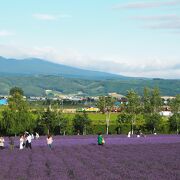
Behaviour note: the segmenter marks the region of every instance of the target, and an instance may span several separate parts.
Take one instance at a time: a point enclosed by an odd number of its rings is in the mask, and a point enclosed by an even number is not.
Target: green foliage
[[[135,124],[135,130],[138,131],[140,130],[144,132],[145,130],[146,122],[144,116],[142,114],[138,114],[136,117],[136,120],[134,126]]]
[[[166,80],[160,79],[158,80],[148,79],[128,78],[124,79],[118,78],[120,79],[113,79],[107,80],[109,79],[99,80],[88,80],[77,78],[73,78],[61,77],[53,75],[31,75],[27,76],[23,75],[19,76],[15,75],[11,76],[0,76],[0,94],[8,94],[10,89],[15,86],[18,87],[23,88],[25,96],[45,96],[45,90],[49,89],[67,94],[70,93],[77,93],[80,91],[89,96],[93,95],[105,95],[109,92],[116,92],[125,95],[128,89],[135,89],[137,93],[143,95],[143,88],[148,86],[151,90],[154,87],[158,87],[161,91],[161,95],[177,95],[180,91],[180,80]]]
[[[91,127],[91,121],[86,113],[85,112],[82,114],[76,114],[74,118],[73,119],[73,123],[74,131],[77,135],[77,133],[82,134],[86,134],[91,130],[90,125]]]
[[[9,94],[12,96],[18,93],[19,95],[23,96],[24,94],[23,90],[21,88],[17,87],[13,87],[12,89],[11,87]]]
[[[113,98],[109,96],[100,96],[97,102],[97,107],[99,108],[101,112],[105,113],[106,112],[110,112],[113,106],[115,101],[114,98]]]
[[[29,111],[29,107],[27,102],[23,99],[23,96],[19,93],[14,93],[13,92],[12,97],[11,96],[8,100],[9,105],[2,111],[2,119],[0,123],[1,123],[1,129],[3,129],[3,132],[7,134],[12,134],[21,133],[25,131],[26,130],[32,130],[35,124],[35,118],[31,112]]]
[[[149,93],[151,93],[149,88],[145,87],[147,88],[144,88],[143,101],[143,109],[144,113],[151,113],[152,111],[151,98],[151,94]]]
[[[171,111],[176,114],[177,113],[179,113],[180,111],[180,94],[178,95],[177,95],[175,99],[172,99],[170,103]]]
[[[58,111],[56,113],[56,119],[58,120],[56,120],[58,123],[59,128],[59,132],[60,134],[64,134],[64,136],[68,129],[68,119],[64,117],[62,112]]]
[[[136,118],[137,114],[139,114],[141,112],[142,108],[141,103],[141,99],[137,92],[136,92],[133,90],[129,90],[126,97],[127,97],[128,101],[127,105],[125,107],[125,111],[131,115],[131,134],[135,133],[134,132],[134,127],[136,123]]]
[[[177,95],[176,98],[171,100],[170,103],[171,111],[173,112],[173,116],[172,116],[169,118],[170,128],[171,131],[176,131],[177,133],[178,134],[179,134],[180,124],[180,95]]]
[[[157,113],[160,112],[162,104],[162,102],[159,89],[158,88],[154,88],[152,91],[151,99],[152,111],[153,113]]]
[[[140,113],[141,109],[141,104],[140,97],[134,90],[130,90],[129,92],[128,90],[127,96],[126,96],[128,100],[128,103],[126,107],[126,111],[131,114],[133,115],[136,114]]]
[[[99,98],[99,99],[97,103],[97,107],[99,108],[101,112],[105,113],[106,111],[106,122],[107,130],[106,134],[109,134],[109,129],[110,117],[111,113],[115,100],[113,97],[107,96],[102,96],[100,97]]]
[[[128,129],[128,132],[130,130],[131,126],[132,115],[127,113],[122,113],[118,115],[117,119],[118,129],[118,133],[122,134],[123,132],[124,134],[124,129]]]
[[[160,114],[156,113],[152,114],[146,114],[145,116],[146,124],[146,128],[148,132],[154,133],[159,130],[161,129],[159,128],[162,120],[162,116],[161,118]]]
[[[157,87],[153,89],[145,88],[144,87],[144,92],[142,100],[143,100],[143,111],[145,114],[149,113],[151,114],[160,112],[162,105],[162,101],[159,90]]]
[[[1,133],[6,134],[18,134],[23,132],[27,130],[32,132],[35,131],[39,132],[41,134],[53,133],[58,134],[78,134],[97,133],[100,131],[104,133],[125,133],[129,132],[130,129],[135,131],[141,130],[147,133],[156,131],[159,132],[169,132],[179,131],[180,121],[179,117],[180,107],[180,95],[177,95],[175,99],[171,100],[170,105],[172,111],[174,115],[168,119],[167,118],[163,118],[158,114],[162,106],[159,89],[151,89],[145,88],[142,98],[136,91],[132,90],[128,91],[127,96],[128,102],[125,106],[124,110],[118,115],[117,113],[110,113],[114,103],[114,99],[110,97],[101,96],[97,104],[103,113],[93,113],[65,114],[58,110],[59,106],[61,106],[61,102],[46,101],[46,106],[53,107],[52,109],[48,107],[46,111],[42,105],[36,106],[36,104],[32,104],[32,110],[17,88],[13,88],[15,89],[11,92],[12,96],[8,100],[8,106],[4,106],[0,108],[0,129]],[[111,116],[111,124],[110,121],[110,114]]]
[[[179,134],[180,126],[180,114],[178,113],[175,114],[169,118],[169,124],[170,130],[174,132],[174,131],[178,132],[176,133]]]
[[[53,132],[54,132],[55,127],[58,126],[58,122],[59,124],[58,120],[60,120],[56,118],[56,112],[51,110],[49,107],[48,107],[46,111],[42,112],[42,115],[40,119],[40,124],[45,128],[47,132],[44,132],[48,134],[49,134]]]

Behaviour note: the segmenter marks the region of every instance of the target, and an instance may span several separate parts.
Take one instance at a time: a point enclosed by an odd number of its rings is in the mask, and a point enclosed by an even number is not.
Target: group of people
[[[19,149],[21,150],[25,148],[29,148],[32,149],[32,144],[31,146],[32,139],[37,139],[39,138],[39,134],[37,132],[34,138],[34,135],[29,133],[30,132],[26,132],[22,135],[20,135],[20,141],[19,139],[20,144],[19,145]],[[105,143],[105,141],[103,137],[101,131],[98,135],[97,141],[98,145],[104,145]],[[52,135],[49,134],[46,139],[47,143],[47,146],[51,149],[52,149],[52,145],[53,141]],[[13,137],[9,137],[9,141],[10,149],[13,150],[14,148],[14,139]],[[1,135],[0,138],[0,149],[4,149],[4,145],[5,141],[3,137]]]
[[[20,135],[19,144],[19,149],[21,150],[25,148],[33,149],[32,148],[32,147],[31,143],[33,139],[39,139],[40,135],[39,137],[39,134],[36,132],[35,136],[34,134],[30,134],[29,132],[25,131],[26,132],[22,135]],[[46,141],[47,141],[47,146],[51,149],[52,149],[52,145],[53,141],[52,135],[48,134]],[[14,139],[13,137],[9,137],[9,144],[10,150],[13,150],[14,148]],[[4,149],[5,147],[5,140],[2,135],[1,137],[0,135],[0,149]]]
[[[32,139],[38,139],[39,137],[39,135],[36,131],[35,137],[34,134],[30,134],[29,132],[25,131],[26,132],[22,135],[20,135],[19,144],[19,149],[24,149],[25,147],[28,148],[32,149],[31,143]],[[10,136],[9,137],[9,144],[10,150],[13,150],[14,149],[15,141],[14,137]],[[5,147],[5,140],[3,136],[0,136],[0,149],[4,149]]]
[[[31,142],[33,138],[37,139],[39,138],[39,134],[37,132],[34,138],[34,135],[27,132],[25,132],[23,136],[22,134],[20,137],[20,144],[19,149],[24,149],[25,147],[28,148],[32,149]],[[101,131],[98,135],[97,140],[98,145],[104,145],[105,143],[105,141],[103,137]],[[51,149],[52,149],[52,145],[53,141],[52,135],[49,134],[46,139],[47,143],[47,146]],[[3,137],[1,135],[0,140],[0,149],[3,149],[4,147],[4,143],[5,141]],[[9,138],[10,149],[12,150],[14,147],[14,142],[12,137]],[[137,136],[138,137],[147,137],[140,131],[142,130],[138,131]],[[132,134],[131,135],[131,131],[129,131],[127,137],[130,138]]]
[[[24,135],[20,135],[20,142],[19,149],[24,149],[24,147],[32,149],[31,143],[32,141],[33,138],[34,140],[34,135],[27,132],[25,132]]]
[[[31,135],[29,132],[25,131],[26,132],[22,135],[20,135],[20,141],[19,139],[20,142],[19,149],[29,148],[32,149],[31,143],[33,139],[39,139],[39,137],[40,137],[38,133],[36,132],[34,136],[33,132]]]
[[[27,132],[25,134],[20,137],[20,144],[19,148],[22,149],[24,149],[24,147],[32,149],[31,142],[33,138],[34,140],[34,135]],[[53,139],[51,135],[49,134],[48,133],[47,139],[46,139],[48,147],[51,149],[52,147]],[[39,138],[39,134],[37,133],[36,132],[35,139],[38,139]]]
[[[142,131],[140,129],[138,132],[137,130],[136,136],[137,138],[142,137],[146,137],[146,135],[142,133]],[[133,134],[130,130],[127,135],[128,138],[130,138]]]
[[[31,144],[33,138],[34,140],[34,136],[31,134],[27,132],[25,132],[24,135],[20,135],[20,139],[19,142],[20,140],[19,149],[21,150],[25,148],[29,148],[32,149],[32,145]],[[49,134],[47,137],[46,142],[47,140],[47,144],[50,149],[52,149],[52,145],[53,141],[52,135]],[[105,143],[105,141],[101,133],[99,133],[98,136],[98,145],[104,145]],[[9,141],[10,149],[13,150],[14,148],[14,141],[13,137],[9,137]],[[0,149],[4,149],[4,145],[5,141],[3,137],[1,135],[0,138]],[[35,138],[37,139],[39,138],[39,134],[36,134]]]

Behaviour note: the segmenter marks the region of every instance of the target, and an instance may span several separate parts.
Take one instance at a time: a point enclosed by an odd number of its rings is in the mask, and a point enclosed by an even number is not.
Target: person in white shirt
[[[19,148],[20,150],[24,148],[25,142],[24,143],[25,140],[23,135],[21,135],[20,138],[20,144]]]
[[[131,131],[129,131],[127,137],[130,138],[131,136]]]
[[[36,136],[35,136],[37,140],[39,137],[39,135],[36,131]]]
[[[34,138],[34,134],[32,132],[31,137],[33,140]]]
[[[5,141],[3,137],[1,135],[0,138],[0,149],[4,149],[4,143]]]
[[[48,135],[47,140],[47,144],[50,149],[52,148],[53,139],[51,135]]]

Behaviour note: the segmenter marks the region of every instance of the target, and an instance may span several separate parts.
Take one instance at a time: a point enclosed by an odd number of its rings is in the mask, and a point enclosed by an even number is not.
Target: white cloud
[[[9,36],[15,35],[11,32],[6,30],[0,30],[0,37]]]
[[[151,22],[156,21],[180,21],[180,16],[179,16],[175,14],[166,14],[162,15],[158,15],[144,16],[134,16],[130,18],[136,20],[149,21],[153,21]]]
[[[71,18],[73,16],[66,14],[62,14],[57,16],[59,18]]]
[[[102,57],[104,56],[96,57],[98,56],[93,57],[83,54],[77,51],[72,49],[68,49],[61,51],[59,51],[52,47],[48,47],[40,48],[37,47],[32,50],[34,56],[51,60],[52,61],[58,63],[85,69],[94,70],[124,75],[130,76],[134,76],[139,77],[137,76],[146,77],[151,77],[174,78],[180,78],[180,66],[179,59],[177,58],[169,58],[171,59],[163,58],[150,58],[148,57],[145,59],[138,60],[134,58],[123,58],[117,55],[115,58],[115,56],[111,57]]]
[[[180,21],[176,22],[172,22],[162,23],[158,23],[146,25],[144,26],[145,28],[154,29],[163,29],[166,30],[164,29],[168,30],[166,29],[170,30],[174,30],[172,29],[176,30],[180,30]]]
[[[131,19],[136,20],[142,21],[143,25],[142,27],[145,28],[152,29],[171,30],[178,30],[179,32],[180,28],[180,16],[175,14],[166,14],[162,15],[155,15],[145,16],[141,15],[143,16],[138,16],[130,17]],[[173,31],[172,33],[174,33]]]
[[[180,16],[173,12],[171,14],[169,13],[170,14],[147,15],[131,16],[130,19],[142,21],[143,25],[139,27],[144,28],[158,30],[158,29],[163,30],[168,30],[168,33],[171,29],[172,31],[169,33],[174,34],[178,34],[176,35],[180,34],[178,33],[180,29]],[[114,6],[114,8],[119,9],[142,9],[153,8],[168,7],[180,5],[180,0],[172,0],[156,1],[152,0],[154,1],[138,1],[130,3],[121,4]]]
[[[72,15],[64,14],[55,15],[51,14],[33,14],[33,17],[39,20],[52,21],[53,21],[63,18],[70,18],[71,16]]]
[[[57,17],[53,15],[47,14],[34,14],[33,17],[39,20],[46,20],[50,21],[57,20]]]
[[[20,48],[13,44],[12,45],[10,44],[6,45],[4,44],[0,44],[0,56],[2,56],[12,58],[22,58],[27,57],[27,54],[28,50],[23,49],[25,48]]]
[[[158,1],[153,1],[149,2],[151,1],[147,2],[148,1],[140,2],[136,1],[136,2],[121,4],[118,4],[113,7],[115,9],[142,9],[153,8],[164,7],[175,6],[180,4],[180,0],[167,0],[162,2]]]

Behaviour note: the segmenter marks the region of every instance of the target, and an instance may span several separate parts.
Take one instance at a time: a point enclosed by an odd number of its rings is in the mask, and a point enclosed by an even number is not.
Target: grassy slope
[[[45,95],[45,90],[49,89],[61,92],[65,94],[72,93],[76,93],[80,91],[87,95],[103,95],[109,92],[117,92],[122,94],[126,94],[127,90],[134,89],[141,94],[142,94],[144,87],[154,88],[155,87],[159,87],[162,95],[171,95],[171,96],[175,95],[180,94],[180,80],[166,80],[158,79],[160,80],[144,79],[133,79],[135,78],[130,79],[98,80],[88,80],[68,78],[64,78],[56,76],[44,76],[40,75],[38,76],[30,76],[4,77],[0,76],[0,94],[7,94],[12,87],[16,86],[21,87],[24,91],[26,95],[41,96]]]

